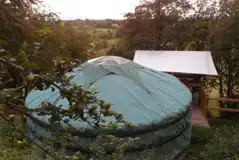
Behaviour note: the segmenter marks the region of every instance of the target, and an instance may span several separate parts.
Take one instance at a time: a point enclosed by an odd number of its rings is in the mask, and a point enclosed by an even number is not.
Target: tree
[[[57,22],[48,27],[48,26],[45,27],[40,30],[41,33],[39,46],[38,55],[35,55],[34,59],[38,62],[42,69],[51,70],[53,66],[53,62],[52,62],[48,60],[52,60],[56,57],[61,57],[65,58],[70,61],[70,60],[75,59],[79,59],[83,62],[87,61],[88,59],[88,55],[87,50],[91,42],[92,42],[90,34],[88,32],[89,28],[84,26],[75,28],[72,24],[70,24],[62,22]]]
[[[221,1],[219,10],[217,16],[216,22],[212,28],[211,35],[211,42],[210,46],[213,53],[214,58],[216,67],[219,73],[219,79],[214,80],[215,84],[219,86],[220,96],[225,97],[230,97],[234,98],[237,97],[234,90],[238,85],[238,64],[239,60],[238,47],[238,36],[237,38],[238,30],[238,12],[236,8],[238,7],[238,1]],[[221,106],[226,107],[236,107],[236,104],[229,104],[223,105],[221,102]],[[230,114],[229,115],[231,118]]]
[[[234,0],[228,1],[224,0],[216,1],[205,0],[189,1],[182,1],[172,0],[168,1],[160,0],[156,0],[152,1],[145,1],[137,7],[134,12],[125,15],[125,20],[119,32],[123,38],[121,39],[120,44],[124,41],[126,45],[119,45],[124,52],[118,52],[119,55],[126,57],[133,57],[134,51],[139,49],[146,50],[197,50],[195,51],[210,50],[212,53],[217,70],[219,74],[218,78],[210,78],[208,77],[204,80],[206,89],[215,88],[219,88],[220,96],[223,97],[234,97],[234,88],[238,88],[238,79],[236,75],[238,75],[238,21],[238,0]],[[127,53],[131,55],[125,55],[124,53]]]
[[[122,32],[127,36],[129,41],[128,43],[133,46],[137,49],[175,49],[175,44],[172,43],[178,34],[176,27],[178,27],[178,22],[182,16],[186,14],[188,9],[190,9],[190,4],[186,1],[179,1],[175,0],[167,1],[158,0],[154,1],[147,1],[136,7],[135,12],[126,14],[125,17],[126,19],[122,28]]]
[[[0,54],[5,54],[6,57],[10,57],[12,56],[16,59],[20,58],[24,63],[28,63],[28,68],[30,69],[50,71],[54,68],[53,64],[54,58],[59,58],[64,59],[70,61],[73,57],[73,59],[78,58],[83,62],[87,60],[89,56],[87,52],[89,45],[91,41],[91,37],[88,33],[88,28],[82,25],[81,27],[76,28],[72,25],[61,21],[56,14],[50,12],[42,11],[43,5],[42,7],[41,1],[35,0],[25,0],[15,1],[16,0],[5,1],[5,0],[0,2],[1,6],[0,11],[2,13],[0,17],[1,22],[0,27],[1,34],[0,35],[0,44],[6,51]],[[14,80],[19,79],[19,76],[12,67],[8,68],[8,73],[15,76]],[[32,63],[31,66],[27,59],[31,59]]]
[[[49,13],[43,13],[38,10],[33,9],[35,4],[41,5],[40,1],[25,0],[19,1],[8,1],[0,1],[1,20],[1,31],[3,31],[0,36],[1,40],[0,51],[0,104],[5,104],[5,108],[10,108],[20,113],[22,117],[26,116],[32,118],[31,113],[34,112],[40,115],[50,115],[49,124],[46,129],[52,133],[51,138],[42,140],[47,143],[43,147],[33,140],[29,138],[24,129],[13,123],[12,118],[9,119],[6,115],[0,112],[0,116],[12,126],[11,149],[17,149],[27,147],[36,146],[46,154],[54,159],[69,160],[78,159],[83,160],[92,157],[99,159],[124,159],[124,152],[127,147],[137,139],[132,138],[123,140],[109,133],[100,132],[105,128],[114,130],[121,124],[127,127],[133,127],[131,123],[125,122],[122,114],[116,112],[111,108],[111,104],[104,101],[97,96],[98,91],[96,89],[90,90],[85,90],[81,87],[70,83],[72,76],[66,76],[65,74],[81,63],[76,57],[83,61],[87,59],[87,53],[89,41],[89,37],[82,26],[82,30],[76,30],[72,25],[64,24]],[[70,105],[69,109],[64,109],[51,103],[44,103],[37,109],[31,110],[24,106],[24,102],[27,95],[32,88],[42,90],[49,88],[53,90],[59,90],[63,98],[65,98],[69,101]],[[72,127],[64,117],[72,118],[78,120],[88,123],[92,130],[93,138],[97,140],[105,142],[103,146],[86,145],[72,136]],[[52,146],[63,140],[74,143],[79,147],[81,152],[77,152],[72,156],[66,156],[64,150],[64,144],[61,144],[63,150],[53,151]],[[66,130],[53,130],[51,125],[57,124],[61,122],[68,126]],[[104,124],[102,118],[108,116],[115,117],[115,122],[111,122]],[[44,57],[48,57],[47,61],[53,63],[48,67],[44,68]],[[85,109],[89,115],[90,120],[84,117],[85,105],[92,105]],[[112,144],[117,147],[111,148]],[[85,134],[83,130],[80,134]],[[25,122],[23,120],[23,127]]]

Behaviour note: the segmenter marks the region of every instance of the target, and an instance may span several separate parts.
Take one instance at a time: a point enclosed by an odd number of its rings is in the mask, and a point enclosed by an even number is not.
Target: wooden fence
[[[210,97],[209,97],[202,98],[205,100],[202,100],[202,107],[201,105],[204,114],[206,117],[207,112],[210,110],[216,110],[220,112],[224,112],[239,113],[239,109],[229,108],[228,108],[212,107],[208,106],[208,101],[210,100],[214,100],[219,102],[228,103],[228,102],[231,103],[239,103],[239,99],[229,98],[222,98]]]

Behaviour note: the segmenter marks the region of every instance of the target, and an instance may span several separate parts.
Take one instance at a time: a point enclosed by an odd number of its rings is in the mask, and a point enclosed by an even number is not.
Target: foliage
[[[41,1],[35,0],[24,0],[16,1],[13,0],[9,1],[1,1],[1,8],[0,10],[2,13],[0,17],[1,19],[0,29],[1,33],[0,38],[0,44],[7,52],[2,53],[0,54],[12,55],[15,59],[20,55],[25,54],[27,58],[34,62],[43,70],[51,71],[53,68],[53,61],[56,57],[60,57],[68,59],[81,59],[84,63],[84,61],[88,60],[88,55],[87,51],[89,46],[92,41],[90,36],[87,32],[88,28],[84,26],[76,28],[71,24],[62,22],[54,13],[43,11],[44,7],[41,3]],[[37,53],[36,55],[35,50]]]
[[[107,128],[113,130],[114,130],[123,126],[127,127],[131,127],[130,123],[124,121],[122,114],[117,113],[111,108],[111,104],[105,102],[97,96],[97,92],[95,89],[90,91],[82,89],[81,87],[70,83],[72,76],[63,76],[71,67],[73,68],[72,64],[68,65],[65,62],[63,65],[60,63],[61,70],[57,70],[51,74],[43,74],[39,75],[28,72],[21,66],[17,66],[6,60],[2,58],[1,61],[6,64],[12,66],[16,67],[19,71],[21,75],[27,73],[23,80],[26,84],[23,83],[21,89],[27,87],[31,86],[40,90],[50,88],[52,88],[52,91],[57,90],[56,89],[60,91],[62,97],[67,99],[69,101],[70,105],[69,109],[64,109],[60,106],[56,106],[50,103],[42,103],[42,105],[37,108],[33,110],[28,109],[23,106],[22,105],[21,109],[19,104],[14,104],[14,102],[19,103],[19,100],[24,101],[24,97],[21,96],[21,92],[18,91],[20,95],[16,94],[16,90],[10,90],[7,88],[1,92],[3,92],[1,99],[1,102],[6,104],[19,111],[29,117],[32,115],[28,113],[34,112],[38,114],[39,116],[48,115],[50,116],[49,120],[49,125],[48,130],[53,134],[51,139],[46,139],[49,145],[48,149],[43,149],[47,154],[52,154],[51,145],[59,141],[67,140],[76,143],[84,152],[88,153],[88,156],[91,155],[98,157],[105,153],[104,148],[108,148],[113,142],[116,148],[110,149],[113,151],[107,151],[114,153],[114,149],[116,152],[113,156],[118,153],[118,157],[122,157],[126,146],[132,143],[134,139],[130,137],[129,141],[120,139],[112,135],[106,136],[111,133],[100,132]],[[78,141],[71,136],[73,129],[69,123],[68,125],[68,119],[73,119],[76,121],[82,121],[82,123],[87,123],[90,128],[94,134],[94,138],[97,139],[100,135],[100,141],[106,141],[102,147],[98,146],[88,146]],[[58,132],[51,129],[51,126],[59,123],[64,123],[68,126],[66,130],[61,128]],[[115,117],[115,121],[106,122],[104,117],[109,117],[107,116]],[[59,154],[52,156],[57,159],[61,159],[63,157],[58,157]],[[36,145],[32,140],[28,138],[29,143],[33,143]],[[87,155],[77,155],[79,158]],[[0,115],[5,119],[4,115]],[[72,158],[76,157],[75,154]],[[14,101],[15,98],[18,101]],[[122,146],[122,150],[118,150],[121,148]]]
[[[40,11],[36,6],[41,6],[41,1],[23,0],[18,3],[15,1],[1,1],[1,17],[2,22],[1,25],[1,39],[0,74],[0,104],[5,104],[5,109],[8,107],[27,117],[32,118],[32,111],[41,116],[49,115],[49,125],[45,128],[53,134],[42,141],[47,144],[43,146],[28,137],[24,130],[15,124],[5,115],[1,111],[0,116],[16,131],[6,131],[7,137],[11,145],[15,144],[24,145],[36,146],[46,154],[55,159],[84,159],[92,157],[99,159],[123,159],[125,150],[138,139],[135,138],[121,139],[107,132],[123,127],[133,127],[131,123],[124,121],[123,115],[114,111],[111,107],[112,105],[99,98],[97,90],[85,90],[80,86],[75,85],[71,83],[73,76],[64,75],[83,61],[87,60],[90,55],[88,55],[91,44],[91,37],[88,33],[88,28],[84,26],[80,27],[76,27],[70,24],[60,21],[54,14]],[[45,90],[49,88],[53,91],[58,90],[61,94],[62,98],[66,98],[70,104],[69,109],[64,109],[60,106],[49,103],[43,103],[34,110],[30,110],[24,106],[24,99],[31,89]],[[88,145],[72,136],[72,126],[68,123],[69,119],[86,123],[93,134],[92,139],[100,143],[95,145],[91,144]],[[66,157],[63,141],[75,143],[82,151]],[[64,123],[68,128],[57,130],[53,130],[52,125]],[[55,150],[54,145],[58,144],[59,141],[61,145],[61,150]],[[105,121],[105,117],[111,117],[115,120],[109,122]],[[14,8],[13,12],[8,12],[10,8]],[[21,29],[13,28],[17,25]],[[10,40],[4,37],[10,37]],[[6,153],[4,149],[2,153]],[[111,35],[111,32],[106,33]],[[104,46],[107,43],[103,42]],[[84,129],[81,134],[84,134]]]
[[[21,157],[19,155],[19,151],[16,149],[9,148],[5,148],[5,149],[0,150],[0,160],[6,160],[4,159],[13,160],[21,160]]]
[[[89,29],[91,37],[91,39],[94,41],[91,44],[91,46],[88,51],[89,55],[90,54],[89,58],[93,58],[101,56],[105,56],[107,53],[111,48],[113,46],[117,43],[119,39],[117,38],[115,38],[116,33],[116,29],[98,28],[91,28]]]
[[[175,1],[159,0],[153,1],[147,1],[136,7],[135,12],[133,13],[129,13],[125,15],[126,20],[122,28],[122,33],[128,37],[128,43],[136,49],[180,49],[178,44],[177,47],[175,43],[175,38],[179,39],[178,34],[179,29],[182,24],[178,22],[182,16],[183,16],[189,11],[190,7],[187,1],[181,1],[173,0]],[[183,38],[184,42],[185,44],[185,40]],[[177,42],[181,42],[182,40]],[[183,43],[181,47],[183,47]]]
[[[42,69],[49,67],[47,68],[53,67],[53,62],[49,64],[49,60],[53,60],[57,57],[67,58],[68,60],[75,59],[79,59],[83,62],[87,60],[88,60],[89,55],[88,54],[88,50],[89,46],[92,41],[89,33],[87,32],[88,28],[86,27],[81,27],[75,28],[72,25],[63,23],[64,22],[59,22],[55,24],[54,24],[49,27],[46,27],[40,30],[40,34],[41,34],[39,45],[38,54],[34,56],[34,57]]]
[[[203,160],[213,160],[215,159],[222,160],[226,159],[235,160],[239,158],[238,147],[238,130],[239,128],[238,123],[232,121],[222,120],[213,120],[212,122],[211,120],[212,128],[201,128],[195,127],[193,128],[192,137],[192,143],[191,150],[187,156],[186,159]]]
[[[22,134],[20,133],[13,127],[6,124],[1,124],[0,127],[1,125],[0,133],[1,131],[0,137],[1,141],[0,154],[0,160],[8,159],[11,160],[21,160],[22,155],[24,155],[25,150],[29,150],[29,144],[26,139],[25,140]],[[17,127],[19,127],[18,124]]]
[[[213,128],[207,128],[193,127],[192,134],[191,147],[189,152],[185,159],[186,160],[213,160],[215,159],[222,160],[226,159],[235,160],[237,159],[239,154],[238,151],[238,131],[239,127],[237,122],[230,121],[226,120],[214,120],[210,122]],[[16,157],[20,155],[25,154],[29,155],[28,149],[27,148],[23,149],[23,148],[19,149],[19,139],[12,144],[16,144],[14,148],[11,146],[12,142],[8,143],[11,138],[6,139],[7,136],[11,137],[13,135],[12,132],[17,131],[7,125],[0,131],[4,131],[0,136],[4,140],[4,144],[9,144],[10,146],[8,147],[5,146],[1,151],[0,154],[5,155],[3,156],[8,156],[9,160],[11,154],[12,157]],[[151,151],[145,151],[142,156],[142,159],[146,159],[150,160],[152,155]],[[13,133],[19,135],[19,131],[18,133]],[[34,152],[34,149],[31,151]]]
[[[222,0],[217,1],[199,0],[193,2],[186,0],[181,1],[175,0],[168,1],[166,0],[156,0],[152,1],[145,1],[136,7],[135,11],[125,15],[125,20],[119,32],[123,38],[120,42],[128,45],[121,45],[119,44],[114,54],[129,58],[133,58],[134,51],[139,49],[144,50],[194,50],[198,51],[209,50],[212,52],[213,57],[219,76],[217,77],[205,77],[203,80],[206,89],[215,88],[219,90],[221,97],[238,97],[238,87],[239,83],[238,78],[239,57],[238,50],[239,43],[238,42],[238,7],[239,1],[237,0],[228,1]],[[221,107],[227,107],[226,105]]]
[[[10,158],[18,156],[16,152],[19,147],[24,148],[35,146],[49,156],[55,159],[88,159],[92,157],[99,159],[124,159],[124,152],[139,139],[135,138],[122,139],[107,132],[106,128],[112,131],[124,127],[129,128],[134,127],[131,123],[125,121],[123,115],[114,111],[111,104],[99,98],[97,90],[84,90],[81,86],[77,86],[71,83],[73,76],[66,76],[72,69],[88,59],[96,56],[107,48],[111,48],[108,54],[126,57],[132,59],[134,50],[141,49],[186,50],[211,50],[219,73],[219,78],[204,79],[205,86],[219,87],[221,96],[233,96],[233,89],[237,88],[239,82],[238,77],[238,26],[238,1],[220,1],[219,5],[205,0],[199,0],[194,4],[186,0],[165,0],[145,1],[135,9],[135,13],[128,13],[122,27],[118,30],[122,22],[112,20],[98,21],[87,20],[83,22],[79,20],[70,22],[63,22],[53,13],[40,10],[41,2],[37,0],[2,0],[0,5],[0,104],[4,103],[10,108],[19,112],[22,116],[31,117],[31,113],[35,112],[39,115],[50,115],[48,129],[52,134],[50,138],[43,141],[47,144],[43,147],[28,137],[21,127],[11,122],[6,115],[0,113],[1,117],[9,123],[11,127],[4,128],[1,133],[6,140],[6,146],[11,146],[13,152],[9,153],[9,147],[1,150],[0,155]],[[212,139],[200,154],[201,158],[207,159],[220,158],[226,156],[237,155],[239,151],[232,149],[237,147],[237,128],[229,133],[222,130],[212,134],[208,137],[200,136],[204,142]],[[66,98],[71,103],[68,110],[50,103],[44,103],[33,111],[24,106],[24,100],[29,91],[34,88],[40,90],[49,88],[60,91],[62,98]],[[94,139],[100,142],[100,145],[86,144],[72,136],[72,126],[68,123],[69,119],[86,123],[94,134]],[[82,150],[70,156],[65,156],[65,146],[63,145],[60,150],[56,151],[51,147],[60,140],[76,143]],[[66,125],[68,129],[53,130],[52,125],[62,122]],[[113,117],[115,121],[106,122],[105,117]],[[118,44],[114,45],[117,41],[116,36],[121,37]],[[94,29],[91,34],[92,26],[102,29]],[[81,134],[85,134],[84,129]],[[231,139],[227,137],[233,135]],[[216,152],[212,150],[216,147]]]
[[[85,25],[89,26],[93,28],[97,28],[112,29],[116,29],[121,25],[122,21],[123,20],[114,20],[110,19],[100,20],[92,20],[88,19],[84,20],[76,19],[78,20],[73,20],[67,21],[75,25],[76,26],[80,26]]]

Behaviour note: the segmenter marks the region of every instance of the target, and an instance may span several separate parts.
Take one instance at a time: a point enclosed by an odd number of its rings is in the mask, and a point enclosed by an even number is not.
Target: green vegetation
[[[186,156],[185,160],[238,160],[239,156],[239,122],[235,122],[227,120],[213,120],[210,122],[213,128],[205,128],[193,127],[191,145],[189,152]],[[27,144],[18,143],[20,139],[21,141],[21,136],[19,136],[19,132],[14,131],[12,128],[5,124],[1,128],[1,142],[2,146],[1,148],[0,155],[4,155],[5,157],[0,156],[0,160],[4,160],[6,157],[10,160],[22,160],[26,157],[30,157],[31,152],[30,152]],[[32,149],[32,157],[37,157],[33,154],[36,153],[36,149]]]
[[[132,59],[134,51],[138,49],[171,50],[208,50],[212,52],[216,67],[219,73],[218,77],[208,77],[203,80],[205,88],[209,91],[218,89],[218,95],[235,98],[239,96],[239,41],[238,37],[239,31],[239,0],[218,0],[212,1],[198,0],[194,5],[188,0],[162,0],[148,1],[138,6],[133,13],[127,13],[125,21],[105,20],[89,20],[61,21],[56,14],[40,10],[37,6],[41,7],[41,0],[2,0],[0,6],[0,104],[7,104],[8,108],[19,111],[21,115],[30,116],[26,113],[33,112],[24,106],[24,100],[28,92],[33,88],[44,89],[52,84],[60,88],[61,94],[71,102],[71,106],[69,110],[60,109],[52,104],[44,104],[34,112],[50,115],[49,124],[61,121],[62,116],[74,117],[79,120],[85,121],[82,115],[82,106],[94,103],[99,104],[101,113],[105,116],[114,116],[119,123],[123,122],[123,115],[114,112],[109,104],[100,99],[96,95],[97,91],[86,91],[78,86],[69,86],[69,78],[63,76],[66,72],[91,58],[106,55],[115,55]],[[237,160],[239,155],[238,147],[239,141],[239,126],[234,121],[211,121],[213,127],[209,129],[199,128],[193,128],[192,144],[190,152],[187,156],[187,160]],[[36,150],[31,148],[34,144],[19,124],[12,124],[8,121],[7,114],[1,112],[0,116],[6,121],[0,123],[0,160],[16,160],[25,159]],[[120,144],[108,158],[102,148],[85,148],[91,154],[110,159],[122,160],[125,147],[131,143],[132,139],[124,141],[110,135],[105,135],[110,144],[115,143]],[[50,147],[51,141],[47,140],[46,148],[41,148],[42,152],[59,159],[86,159],[81,153],[67,158],[59,154],[52,154]],[[99,117],[94,107],[88,111],[96,121],[93,125],[98,132]],[[57,133],[57,138],[75,141],[69,132]],[[119,124],[110,122],[107,127],[117,128]],[[239,106],[219,104],[223,107],[237,108]],[[53,81],[62,82],[63,86],[57,86]],[[84,147],[84,142],[78,145]]]
[[[195,160],[236,160],[239,158],[239,152],[238,148],[239,142],[239,123],[227,120],[213,120],[210,122],[213,128],[201,128],[195,127],[193,128],[191,144],[191,148],[189,154],[188,154],[186,159],[190,160],[194,159]]]
[[[116,35],[117,29],[107,28],[90,28],[93,41],[93,43],[95,47],[94,49],[96,53],[95,57],[103,56],[107,55],[107,54],[111,48],[115,45],[117,45],[120,39],[121,38],[116,38]]]
[[[119,45],[112,55],[119,55],[128,58],[133,58],[134,51],[137,49],[146,50],[193,50],[202,51],[207,50],[211,51],[219,77],[208,77],[204,79],[205,89],[209,91],[215,88],[218,89],[220,97],[233,97],[235,98],[239,96],[239,92],[238,88],[239,84],[239,56],[238,52],[239,48],[238,31],[239,14],[238,10],[239,4],[239,0],[213,0],[211,1],[199,0],[195,3],[191,3],[187,0],[183,1],[175,0],[171,1],[163,0],[156,0],[154,1],[147,1],[138,6],[134,12],[125,15],[126,19],[121,28],[120,32],[123,37],[119,43],[124,45]],[[221,107],[230,107],[227,105],[223,105],[221,102]],[[236,108],[236,105],[230,105],[231,108]]]

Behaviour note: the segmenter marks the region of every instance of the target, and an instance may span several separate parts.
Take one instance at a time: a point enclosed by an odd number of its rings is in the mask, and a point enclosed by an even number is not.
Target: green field
[[[96,48],[96,50],[95,48],[96,53],[95,57],[105,56],[107,53],[112,47],[113,46],[117,44],[120,39],[121,38],[115,38],[116,32],[117,31],[116,29],[100,28],[91,28],[91,33],[93,36],[93,44],[95,44]]]

